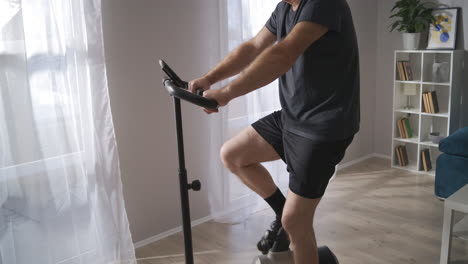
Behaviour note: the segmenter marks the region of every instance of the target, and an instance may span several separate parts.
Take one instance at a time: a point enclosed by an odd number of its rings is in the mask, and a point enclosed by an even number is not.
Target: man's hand
[[[204,76],[197,79],[190,81],[188,86],[188,90],[193,93],[196,93],[197,90],[202,89],[205,91],[210,89],[210,88],[212,84],[209,79]]]
[[[219,108],[220,107],[227,105],[233,98],[229,95],[228,89],[224,88],[223,89],[213,90],[205,90],[203,97],[215,100],[218,104]],[[204,109],[206,108],[202,109],[207,113],[209,114],[213,113],[218,112],[218,109]]]
[[[209,90],[212,84],[207,77],[204,76],[189,82],[188,90],[193,93],[196,93],[197,90],[202,89],[204,90],[203,97],[215,100],[218,104],[219,108],[220,107],[227,105],[229,101],[233,99],[229,94],[227,89],[225,88],[217,90]],[[202,109],[209,114],[219,112],[218,109],[206,109]]]

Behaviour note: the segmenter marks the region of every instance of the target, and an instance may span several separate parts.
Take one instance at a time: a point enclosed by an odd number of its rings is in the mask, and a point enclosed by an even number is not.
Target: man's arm
[[[260,53],[275,42],[276,36],[271,33],[266,27],[263,27],[255,37],[246,42],[242,44],[234,50],[227,56],[215,67],[209,72],[205,76],[213,84],[237,74],[250,64]]]
[[[320,24],[305,21],[297,24],[285,39],[263,51],[245,70],[238,78],[224,88],[220,90],[220,94],[215,96],[218,101],[220,101],[220,105],[224,105],[234,98],[241,96],[266,85],[276,79],[289,70],[300,55],[313,43],[327,33],[328,29]]]
[[[245,42],[235,49],[216,66],[203,77],[193,81],[190,84],[190,90],[195,90],[199,88],[206,88],[201,86],[208,86],[235,75],[239,73],[247,67],[259,54],[276,41],[276,36],[271,33],[267,28],[263,27],[255,37]]]

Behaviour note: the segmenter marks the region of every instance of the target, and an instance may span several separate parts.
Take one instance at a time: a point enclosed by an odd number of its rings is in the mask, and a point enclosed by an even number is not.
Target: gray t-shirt
[[[296,61],[290,70],[279,78],[279,92],[282,109],[282,119],[285,129],[295,134],[313,139],[330,140],[337,140],[351,137],[359,130],[360,114],[360,105],[359,57],[357,40],[350,9],[346,0],[302,0],[297,10],[293,11],[290,5],[284,2],[279,3],[265,26],[270,31],[277,36],[278,41],[284,38],[298,22],[309,21],[328,27],[329,31],[310,46],[306,50]]]

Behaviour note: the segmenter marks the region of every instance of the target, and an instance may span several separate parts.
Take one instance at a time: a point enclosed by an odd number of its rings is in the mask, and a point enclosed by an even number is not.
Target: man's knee
[[[281,220],[283,228],[287,231],[292,242],[300,240],[304,238],[313,234],[313,220],[310,219],[312,218],[307,216],[302,212],[284,212]]]
[[[225,168],[226,168],[233,172],[235,171],[242,166],[241,158],[239,154],[237,153],[239,152],[231,141],[226,141],[223,145],[220,150],[220,156],[221,160],[223,163]]]
[[[220,157],[225,167],[234,173],[240,169],[254,164],[258,164],[262,162],[276,160],[280,158],[271,145],[264,140],[251,126],[249,126],[234,137],[223,144],[220,151]]]
[[[313,199],[305,198],[289,190],[287,200],[283,211],[282,220],[282,224],[285,230],[291,235],[300,235],[306,233],[303,231],[313,231],[313,221],[316,209],[321,199],[319,198]]]

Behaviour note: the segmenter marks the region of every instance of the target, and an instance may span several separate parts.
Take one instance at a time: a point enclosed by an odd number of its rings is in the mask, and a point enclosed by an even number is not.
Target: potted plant
[[[427,7],[427,3],[422,3],[421,0],[398,0],[395,4],[391,11],[393,13],[390,17],[391,19],[396,18],[396,19],[390,26],[390,31],[398,30],[398,31],[403,33],[403,43],[404,49],[418,49],[421,32],[422,32],[427,28],[429,24],[434,22],[434,18],[432,15],[432,8]]]

